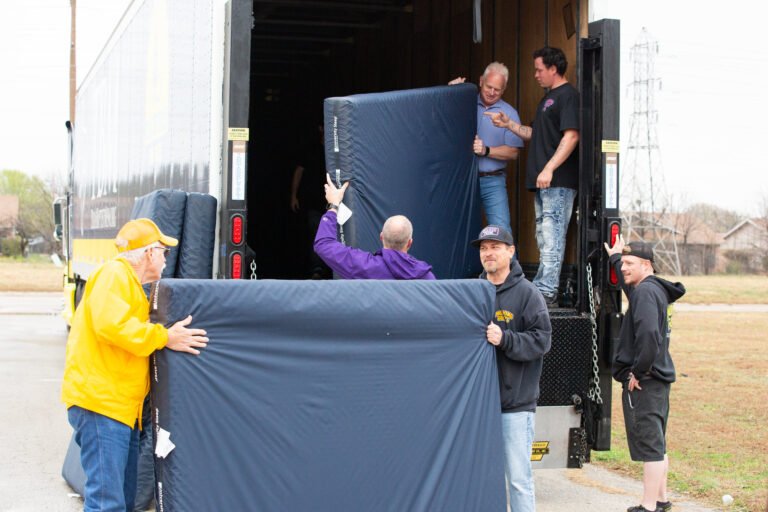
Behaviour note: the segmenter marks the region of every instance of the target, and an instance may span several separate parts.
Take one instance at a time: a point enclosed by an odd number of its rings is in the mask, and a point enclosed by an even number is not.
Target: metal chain
[[[587,275],[587,285],[589,298],[590,312],[590,319],[592,327],[592,358],[593,368],[592,385],[588,392],[588,397],[599,405],[603,403],[599,377],[598,340],[595,303],[594,294],[592,272],[592,266],[588,263],[586,267]]]
[[[255,280],[257,279],[256,270],[257,266],[255,260],[255,259],[251,261],[250,265],[250,269],[251,273],[250,274],[250,278],[251,280]]]

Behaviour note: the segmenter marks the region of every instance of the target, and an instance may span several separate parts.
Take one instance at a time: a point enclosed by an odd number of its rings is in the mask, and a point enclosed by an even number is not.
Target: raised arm
[[[484,115],[489,116],[494,126],[508,129],[517,136],[526,141],[530,141],[532,134],[532,128],[528,126],[525,126],[512,120],[504,112],[485,112]]]

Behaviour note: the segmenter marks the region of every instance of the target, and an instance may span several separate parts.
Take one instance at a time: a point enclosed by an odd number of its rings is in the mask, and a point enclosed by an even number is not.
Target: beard
[[[499,268],[499,266],[498,261],[487,261],[482,263],[483,267],[486,272],[491,274],[496,272]]]

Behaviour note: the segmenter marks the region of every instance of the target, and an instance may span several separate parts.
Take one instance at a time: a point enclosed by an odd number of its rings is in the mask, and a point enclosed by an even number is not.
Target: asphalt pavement
[[[82,500],[75,496],[61,477],[61,467],[71,434],[64,407],[59,398],[67,332],[63,319],[58,315],[63,303],[61,293],[0,293],[0,323],[3,335],[0,341],[0,409],[5,420],[0,431],[0,511],[57,511],[65,512],[82,510]],[[604,469],[589,465],[580,470],[536,470],[537,508],[538,512],[624,511],[627,507],[638,503],[642,490],[641,482],[620,476]],[[673,495],[676,511],[692,511],[705,512],[714,510]]]

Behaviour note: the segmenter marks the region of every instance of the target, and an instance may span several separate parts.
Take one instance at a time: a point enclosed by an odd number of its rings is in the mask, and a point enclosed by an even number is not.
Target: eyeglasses
[[[170,248],[163,246],[152,246],[154,247],[150,247],[149,250],[162,250],[165,257],[167,257],[169,254],[171,250]]]

